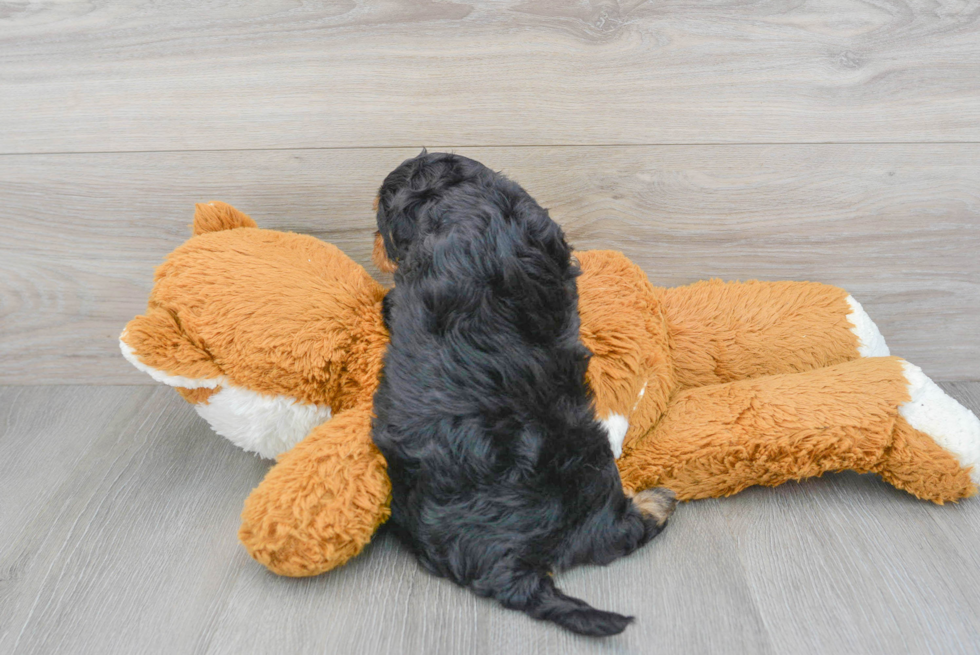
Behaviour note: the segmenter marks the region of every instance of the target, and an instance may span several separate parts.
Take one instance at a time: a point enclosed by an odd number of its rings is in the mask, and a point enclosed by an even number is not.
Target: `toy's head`
[[[258,229],[250,218],[222,202],[198,205],[194,223],[195,236],[174,251],[158,269],[146,312],[130,321],[121,337],[121,347],[128,360],[158,380],[178,388],[218,432],[246,449],[270,458],[290,448],[314,427],[336,413],[369,400],[376,386],[387,335],[380,317],[380,304],[386,290],[338,248],[308,236]]]

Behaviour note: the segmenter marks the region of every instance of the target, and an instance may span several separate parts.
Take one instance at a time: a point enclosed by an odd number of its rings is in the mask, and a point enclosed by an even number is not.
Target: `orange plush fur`
[[[770,485],[846,469],[876,473],[897,487],[939,504],[976,493],[969,458],[943,447],[929,434],[913,428],[899,410],[911,401],[906,363],[895,357],[861,357],[862,341],[846,291],[828,285],[790,282],[702,283],[671,289],[652,286],[642,271],[619,252],[589,251],[576,253],[582,269],[579,285],[582,341],[594,353],[588,372],[598,416],[606,422],[614,450],[623,447],[618,465],[627,490],[667,485],[683,500],[728,495],[752,485]],[[158,270],[146,314],[130,321],[121,338],[123,351],[135,365],[176,388],[224,435],[250,449],[272,448],[280,458],[245,502],[240,538],[252,556],[278,574],[300,577],[325,572],[358,554],[387,516],[388,483],[384,461],[370,440],[371,404],[387,339],[379,312],[385,289],[335,247],[307,236],[258,229],[250,218],[221,202],[197,206],[193,238],[173,252]],[[264,421],[269,428],[253,441],[235,440]],[[294,437],[264,442],[280,429]],[[379,266],[390,266],[375,247]]]

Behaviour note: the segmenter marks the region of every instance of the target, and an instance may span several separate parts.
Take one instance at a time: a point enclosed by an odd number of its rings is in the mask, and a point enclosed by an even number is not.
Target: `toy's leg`
[[[674,363],[680,389],[729,382],[772,374],[803,372],[863,357],[886,356],[890,353],[879,331],[858,303],[842,289],[824,284],[801,282],[763,282],[725,283],[716,280],[665,290],[663,306],[673,347]]]
[[[945,500],[955,500],[973,493],[980,484],[980,419],[969,410],[947,394],[916,366],[902,360],[904,376],[908,380],[910,399],[900,406],[892,444],[877,472],[888,482],[921,498],[941,503]],[[970,480],[962,479],[962,473],[953,474],[954,467],[950,455],[961,471],[968,472]]]
[[[390,486],[384,460],[371,441],[371,406],[348,409],[314,429],[303,441],[283,455],[245,502],[239,537],[251,556],[278,574],[296,577],[315,575],[339,566],[358,554],[389,515]]]
[[[781,375],[685,390],[676,396],[658,426],[632,444],[618,462],[625,488],[635,490],[656,486],[671,488],[682,500],[729,495],[753,485],[771,486],[832,471],[850,470],[879,473],[886,481],[921,498],[941,503],[975,494],[980,477],[980,421],[905,361],[891,357],[862,359],[804,373]]]

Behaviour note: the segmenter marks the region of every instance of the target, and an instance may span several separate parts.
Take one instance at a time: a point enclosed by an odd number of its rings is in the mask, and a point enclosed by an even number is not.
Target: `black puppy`
[[[665,489],[648,490],[631,499],[625,496],[606,433],[596,418],[585,376],[590,354],[580,341],[575,266],[561,229],[522,187],[468,158],[424,151],[389,174],[380,189],[377,220],[388,257],[396,263],[395,287],[385,298],[384,315],[392,335],[375,401],[374,441],[386,459],[392,484],[392,524],[428,570],[539,619],[549,620],[580,634],[600,636],[620,633],[633,618],[598,610],[557,590],[549,574],[581,563],[604,564],[633,551],[660,532],[675,505],[673,495]]]

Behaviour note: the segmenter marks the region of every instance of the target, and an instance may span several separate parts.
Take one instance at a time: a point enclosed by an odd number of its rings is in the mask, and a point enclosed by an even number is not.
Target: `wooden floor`
[[[601,643],[571,637],[428,577],[385,535],[345,569],[307,581],[277,578],[249,560],[235,538],[241,503],[268,466],[217,438],[180,399],[128,365],[118,354],[119,329],[145,306],[155,264],[188,237],[194,202],[222,199],[253,215],[262,227],[310,233],[336,244],[369,269],[373,196],[385,173],[422,147],[456,150],[512,175],[553,212],[575,247],[622,249],[659,285],[682,284],[705,278],[808,279],[842,285],[863,303],[892,347],[980,411],[980,4],[975,0],[684,0],[548,0],[332,2],[0,1],[0,386],[0,535],[0,653],[105,652],[569,653],[586,651],[656,653],[980,653],[980,499],[942,508],[919,502],[872,478],[844,475],[684,505],[663,537],[626,561],[562,576],[565,589],[598,605],[638,616],[624,635]]]
[[[268,465],[219,438],[171,389],[139,386],[0,387],[0,653],[362,653],[402,655],[416,653],[870,653],[980,653],[980,500],[939,507],[919,501],[869,476],[837,475],[771,489],[753,489],[727,499],[696,501],[680,506],[666,532],[637,553],[606,568],[578,569],[559,577],[562,588],[601,607],[634,614],[637,621],[622,635],[601,642],[575,637],[551,625],[538,623],[423,573],[410,555],[386,534],[347,567],[313,579],[278,578],[250,559],[235,538],[242,501]],[[946,383],[946,391],[980,412],[980,383]]]

